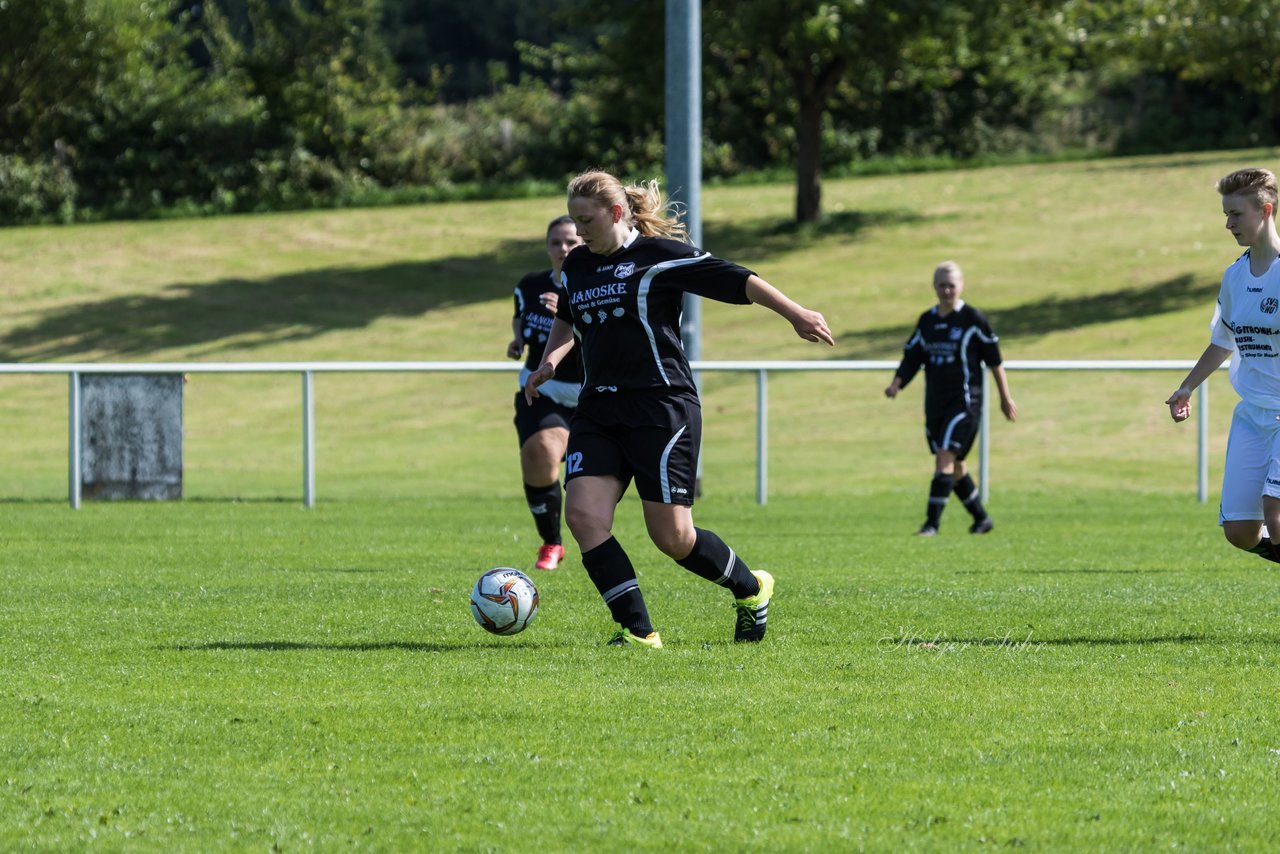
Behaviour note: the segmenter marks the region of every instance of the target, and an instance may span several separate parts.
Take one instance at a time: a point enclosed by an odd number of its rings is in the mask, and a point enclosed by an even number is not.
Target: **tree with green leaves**
[[[1008,0],[973,0],[963,4],[942,0],[900,0],[892,4],[855,0],[707,0],[705,29],[714,45],[709,52],[727,54],[738,66],[765,81],[789,80],[789,90],[782,99],[776,93],[768,110],[793,109],[796,184],[796,220],[812,223],[821,217],[821,183],[824,123],[835,110],[844,118],[872,125],[885,118],[885,101],[893,92],[912,87],[940,90],[954,85],[984,66],[990,73],[999,69],[1001,56],[1025,41],[1028,27],[1037,27],[1048,9],[1059,4],[1049,0],[1021,3]]]

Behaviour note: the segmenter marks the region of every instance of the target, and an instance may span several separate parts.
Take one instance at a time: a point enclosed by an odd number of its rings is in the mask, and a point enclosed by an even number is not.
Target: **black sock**
[[[926,525],[931,526],[936,529],[940,527],[940,521],[941,517],[953,488],[953,475],[937,473],[932,479],[927,510]]]
[[[723,540],[711,531],[695,528],[696,537],[693,550],[684,558],[675,562],[697,575],[729,589],[737,600],[756,595],[759,591],[759,583],[747,566]]]
[[[581,558],[584,567],[603,598],[611,613],[615,622],[640,637],[646,637],[653,629],[638,583],[632,563],[616,538],[611,537],[603,543],[588,551],[582,553]]]
[[[556,480],[548,486],[536,487],[525,482],[524,489],[529,509],[534,519],[536,527],[543,543],[562,544],[560,519],[562,503],[560,483]]]
[[[982,504],[975,484],[970,475],[966,473],[963,477],[955,481],[953,487],[954,492],[971,514],[975,521],[980,521],[987,517],[986,511]]]
[[[1269,561],[1280,563],[1280,548],[1267,537],[1263,536],[1257,545],[1247,551],[1255,554]]]

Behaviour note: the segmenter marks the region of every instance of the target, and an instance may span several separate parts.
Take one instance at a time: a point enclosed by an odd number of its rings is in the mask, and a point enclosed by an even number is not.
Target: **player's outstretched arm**
[[[512,319],[512,338],[507,347],[507,356],[512,359],[519,359],[523,353],[525,344],[522,333],[521,325],[519,316]]]
[[[1181,422],[1190,417],[1191,411],[1190,397],[1193,391],[1219,368],[1231,354],[1230,350],[1211,343],[1207,347],[1180,386],[1165,402],[1169,407],[1170,413],[1174,422]]]
[[[814,342],[823,342],[831,346],[835,345],[833,336],[822,314],[799,305],[766,281],[753,274],[747,279],[746,294],[751,301],[775,311],[790,322],[798,335],[803,339]]]
[[[575,343],[571,325],[558,317],[554,322],[544,349],[543,359],[537,370],[533,371],[527,379],[524,388],[526,402],[532,405],[533,400],[540,396],[537,387],[555,377],[556,367],[570,351]]]
[[[1007,376],[1004,366],[1000,364],[992,368],[992,374],[995,381],[1000,398],[1001,411],[1009,421],[1016,421],[1017,415],[1017,406],[1010,393]]]

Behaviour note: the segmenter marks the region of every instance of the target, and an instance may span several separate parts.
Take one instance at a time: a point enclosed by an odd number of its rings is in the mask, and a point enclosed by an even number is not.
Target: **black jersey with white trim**
[[[981,404],[982,396],[981,372],[984,364],[992,368],[1002,363],[997,337],[984,314],[961,300],[957,308],[943,318],[935,306],[921,315],[914,331],[904,346],[904,354],[897,373],[904,388],[923,365],[926,379],[925,404],[926,413],[941,413],[953,410],[975,408]]]
[[[521,278],[514,290],[514,318],[519,320],[521,333],[527,346],[526,367],[531,371],[536,370],[541,364],[549,334],[556,316],[545,307],[540,298],[541,294],[551,291],[559,291],[561,303],[564,296],[561,286],[555,279],[551,270],[530,273]],[[581,383],[583,376],[579,347],[575,347],[557,369],[555,379],[572,383]]]
[[[683,298],[686,292],[728,303],[749,304],[745,286],[751,271],[685,243],[671,239],[639,236],[635,231],[623,247],[609,256],[596,255],[584,245],[573,249],[562,266],[562,276],[568,298],[560,301],[558,317],[572,324],[584,361],[585,377],[581,400],[583,405],[593,398],[624,391],[657,390],[697,393],[679,332]]]

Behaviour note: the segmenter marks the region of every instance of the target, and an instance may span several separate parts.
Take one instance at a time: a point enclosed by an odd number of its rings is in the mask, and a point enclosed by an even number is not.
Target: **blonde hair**
[[[592,170],[579,174],[568,183],[567,198],[587,198],[606,208],[616,204],[621,206],[636,229],[644,236],[673,238],[688,241],[687,227],[679,220],[677,207],[664,197],[656,180],[643,181],[637,184],[625,185],[612,174],[602,170]]]
[[[954,273],[959,280],[963,281],[963,271],[955,261],[949,260],[939,263],[934,272],[934,281],[936,282],[941,274]]]
[[[1278,197],[1276,176],[1269,170],[1261,167],[1248,167],[1231,173],[1218,180],[1216,188],[1220,195],[1246,194],[1254,196],[1259,208],[1266,203],[1270,203],[1275,211]]]

